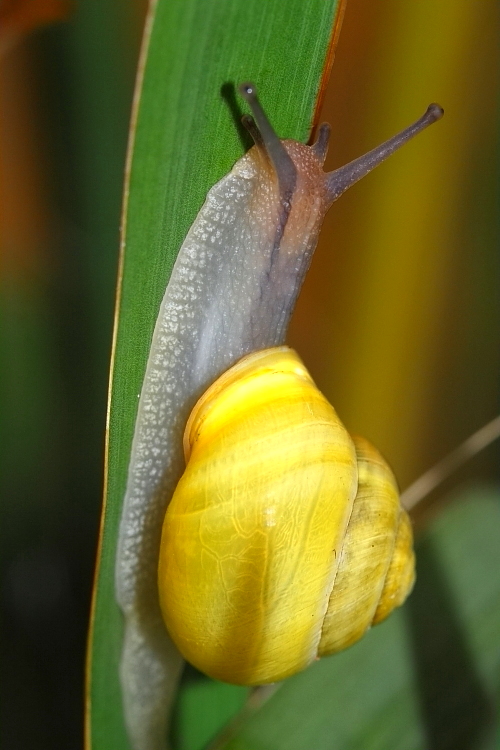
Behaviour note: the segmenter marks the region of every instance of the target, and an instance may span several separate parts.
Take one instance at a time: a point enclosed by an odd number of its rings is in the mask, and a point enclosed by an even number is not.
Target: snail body
[[[168,630],[184,657],[208,675],[231,683],[256,685],[280,680],[304,668],[316,658],[334,652],[359,639],[375,618],[378,610],[400,604],[413,584],[414,562],[411,544],[405,548],[404,564],[398,572],[396,590],[382,595],[402,517],[408,517],[401,508],[393,474],[378,453],[364,440],[353,441],[330,404],[320,392],[296,353],[284,346],[249,354],[223,375],[204,394],[193,409],[185,431],[186,468],[166,512],[161,543],[159,569],[160,603]]]
[[[120,674],[126,723],[133,750],[156,750],[164,747],[169,710],[183,661],[168,635],[163,622],[157,585],[159,551],[165,512],[184,469],[182,438],[188,417],[198,399],[223,373],[248,354],[283,345],[289,321],[316,244],[323,217],[335,199],[419,131],[440,117],[443,110],[432,104],[420,120],[368,154],[329,174],[322,171],[329,140],[329,126],[323,125],[313,146],[278,138],[269,123],[250,83],[239,88],[255,116],[242,118],[256,143],[209,192],[180,249],[160,308],[153,336],[139,403],[119,533],[116,563],[116,599],[124,614],[125,628]],[[347,522],[349,510],[338,511],[340,527]],[[330,571],[322,575],[327,590],[335,575]],[[300,669],[311,658],[302,656],[295,660]],[[354,449],[348,440],[346,450],[353,461]],[[179,616],[170,613],[165,616],[170,623]],[[279,666],[280,675],[294,670]],[[352,477],[346,484],[353,488],[357,481]],[[261,679],[250,672],[246,680]],[[160,596],[167,599],[160,582]],[[192,660],[204,664],[204,656]],[[174,631],[175,641],[184,639]],[[316,618],[323,606],[318,604]]]

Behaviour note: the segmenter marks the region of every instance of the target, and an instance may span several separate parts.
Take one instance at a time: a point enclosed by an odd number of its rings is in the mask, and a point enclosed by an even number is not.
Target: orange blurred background
[[[499,408],[499,306],[498,133],[499,8],[494,4],[455,3],[450,0],[401,3],[391,0],[375,4],[362,0],[349,0],[321,119],[331,122],[333,135],[326,168],[334,168],[365,152],[417,118],[433,100],[444,106],[445,116],[342,197],[327,216],[318,248],[292,324],[290,340],[297,347],[350,430],[364,434],[380,448],[392,464],[402,488],[496,414]],[[493,446],[455,478],[490,476],[498,467],[498,451]]]
[[[9,37],[1,63],[2,129],[0,332],[2,431],[2,519],[1,530],[3,630],[2,739],[6,748],[68,748],[80,746],[84,648],[101,491],[104,420],[118,245],[119,217],[128,120],[144,3],[89,0],[71,9],[61,3],[62,22],[24,35],[34,24],[31,17]],[[499,10],[495,3],[349,0],[321,119],[330,121],[333,133],[327,167],[332,169],[363,153],[416,119],[433,100],[445,107],[445,117],[345,195],[330,213],[288,337],[348,427],[372,440],[390,460],[403,487],[498,412],[499,314],[498,66]],[[493,446],[451,481],[487,481],[498,476],[498,452]]]

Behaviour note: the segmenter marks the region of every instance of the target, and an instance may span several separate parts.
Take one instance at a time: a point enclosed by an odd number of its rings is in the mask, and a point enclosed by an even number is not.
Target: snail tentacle
[[[286,211],[291,201],[297,180],[297,170],[293,162],[273,128],[259,101],[255,87],[252,83],[245,83],[240,85],[239,90],[243,97],[251,107],[261,137],[260,141],[264,146],[274,167],[280,187],[280,198]]]
[[[312,150],[315,154],[319,161],[323,164],[326,158],[328,149],[331,132],[331,126],[327,123],[323,123],[319,128],[317,138],[315,142],[311,147]]]
[[[332,203],[336,200],[350,187],[384,161],[392,154],[416,135],[443,116],[444,111],[438,104],[431,104],[421,118],[376,148],[346,165],[328,174],[326,178],[328,191]]]

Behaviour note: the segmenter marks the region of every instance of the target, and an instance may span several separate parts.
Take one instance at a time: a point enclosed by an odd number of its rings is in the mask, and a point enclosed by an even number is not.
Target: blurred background
[[[2,235],[0,250],[1,506],[2,697],[1,744],[8,749],[82,747],[84,650],[101,498],[107,384],[118,251],[121,196],[128,123],[145,3],[137,0],[87,0],[78,4],[55,0],[3,3],[1,11],[2,174],[0,203]],[[292,325],[290,339],[350,430],[364,434],[386,453],[403,487],[497,413],[499,400],[499,164],[498,133],[499,9],[495,3],[413,0],[409,2],[349,0],[332,75],[320,118],[331,122],[333,133],[327,168],[334,168],[363,153],[417,118],[434,99],[445,108],[446,117],[343,197],[330,213]],[[493,445],[449,482],[489,482],[498,480],[498,451]]]

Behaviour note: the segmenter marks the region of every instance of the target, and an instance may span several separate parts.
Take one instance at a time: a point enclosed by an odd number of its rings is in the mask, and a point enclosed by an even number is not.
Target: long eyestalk
[[[431,104],[423,116],[414,123],[384,143],[346,165],[327,174],[327,183],[329,195],[332,202],[336,200],[342,193],[367,174],[408,141],[427,127],[441,118],[445,111],[437,104]]]
[[[258,145],[263,146],[268,154],[277,176],[282,200],[285,204],[289,204],[296,184],[297,172],[295,165],[271,125],[258,99],[255,87],[252,83],[244,83],[239,86],[239,92],[251,108],[260,136],[260,140],[256,135],[254,127],[249,121],[249,117],[244,118],[243,122]]]

